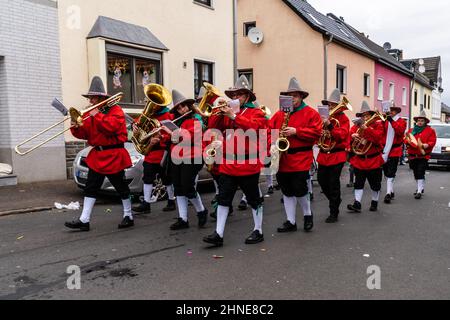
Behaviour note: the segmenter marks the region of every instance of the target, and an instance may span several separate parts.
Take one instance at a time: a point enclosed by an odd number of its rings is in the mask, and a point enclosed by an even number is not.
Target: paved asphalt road
[[[148,216],[136,217],[136,226],[133,230],[119,231],[117,225],[121,219],[121,206],[116,203],[96,206],[90,233],[70,232],[63,227],[64,222],[78,216],[78,212],[62,212],[54,211],[0,218],[0,299],[325,299],[450,299],[450,183],[450,171],[430,171],[425,198],[419,202],[411,196],[415,189],[412,175],[406,167],[401,167],[397,183],[397,200],[390,207],[382,204],[379,213],[368,213],[370,199],[367,191],[363,204],[365,211],[358,216],[343,212],[339,224],[329,226],[323,222],[327,216],[327,205],[316,184],[315,189],[316,199],[313,206],[316,217],[314,233],[306,234],[301,231],[294,234],[278,235],[274,231],[285,220],[279,194],[266,200],[264,225],[266,242],[253,246],[246,246],[243,241],[252,229],[251,211],[237,212],[229,220],[225,237],[225,247],[218,249],[207,249],[201,239],[214,230],[214,223],[209,223],[203,231],[196,228],[196,217],[191,210],[191,230],[171,233],[168,228],[176,214],[160,212],[163,203],[154,206],[154,213]],[[68,290],[66,269],[70,264],[81,267],[81,290]],[[373,264],[381,268],[381,290],[368,290],[367,285],[367,268]],[[344,188],[344,205],[353,200],[351,189]],[[209,204],[213,194],[203,194],[204,202]],[[214,259],[212,255],[221,255],[223,259]]]

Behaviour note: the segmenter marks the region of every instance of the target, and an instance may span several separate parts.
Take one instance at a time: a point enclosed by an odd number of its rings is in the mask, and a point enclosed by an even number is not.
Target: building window
[[[213,84],[213,63],[195,60],[194,63],[194,91],[195,97],[197,97],[201,88],[203,84],[203,82],[207,82]]]
[[[378,79],[378,99],[379,101],[383,101],[384,97],[384,92],[383,92],[384,87],[384,83],[383,79]]]
[[[194,3],[196,3],[210,7],[212,7],[212,0],[194,0]]]
[[[252,90],[253,92],[254,86],[253,69],[247,69],[243,70],[238,70],[238,75],[239,77],[243,75],[248,79],[250,86],[250,90]]]
[[[138,105],[145,105],[146,101],[144,91],[144,87],[150,83],[162,83],[160,74],[161,62],[154,60],[129,56],[107,52],[107,69],[108,67],[107,81],[108,93],[112,95],[121,92],[125,93],[122,102],[123,104]]]
[[[430,101],[431,97],[432,96],[428,96],[428,109],[431,109],[431,99]]]
[[[370,97],[370,75],[366,74],[364,74],[364,96],[369,97]]]
[[[244,23],[244,29],[243,27],[244,37],[247,37],[249,33],[249,32],[251,29],[256,27],[256,22],[248,22]]]
[[[336,88],[338,88],[339,89],[341,93],[345,94],[346,92],[346,82],[347,78],[346,71],[346,67],[345,67],[338,65],[337,67],[336,84]]]
[[[427,109],[427,96],[425,93],[424,98],[424,99],[423,106],[424,104],[424,109]]]
[[[407,90],[404,86],[403,88],[402,101],[402,105],[405,106],[407,105]]]
[[[416,89],[414,92],[414,106],[417,106],[418,104],[418,93]]]
[[[389,99],[390,101],[394,101],[395,99],[395,85],[394,83],[390,83],[389,86]]]

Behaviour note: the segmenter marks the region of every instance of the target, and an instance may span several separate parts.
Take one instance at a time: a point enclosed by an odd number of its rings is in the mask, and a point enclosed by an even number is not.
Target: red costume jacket
[[[202,121],[195,117],[196,116],[192,116],[181,120],[176,123],[181,129],[181,133],[180,138],[178,143],[172,143],[171,148],[171,156],[172,160],[188,160],[196,158],[202,159],[203,143],[202,138],[203,126]]]
[[[427,127],[420,133],[415,135],[415,137],[419,142],[419,138],[423,144],[428,144],[429,146],[430,147],[425,150],[426,154],[424,157],[420,152],[419,149],[412,146],[408,144],[408,155],[409,159],[424,158],[428,160],[432,157],[431,156],[432,151],[436,144],[437,140],[437,138],[435,130],[429,126],[425,126]],[[407,133],[412,133],[414,129],[410,129]]]
[[[223,132],[228,129],[241,130],[235,131],[234,135],[224,136],[223,150],[224,158],[219,166],[219,173],[232,176],[246,176],[260,174],[264,159],[259,159],[259,153],[260,147],[258,139],[255,141],[246,138],[245,131],[250,130],[255,130],[259,139],[259,130],[267,130],[267,120],[264,113],[260,109],[255,107],[253,103],[248,103],[241,108],[234,121],[227,117],[214,115],[209,119],[209,128],[214,128]],[[227,150],[230,148],[229,143],[234,144],[234,150],[227,154]],[[236,160],[236,157],[242,157],[246,161]],[[245,140],[245,144],[238,144]]]
[[[371,170],[378,169],[383,166],[384,162],[382,155],[383,149],[384,139],[385,141],[383,123],[380,121],[378,121],[369,126],[363,133],[362,136],[365,140],[366,138],[368,142],[372,142],[372,146],[369,150],[365,156],[359,156],[355,155],[351,157],[350,163],[356,168],[360,170]],[[350,131],[350,135],[352,135],[358,131],[359,127],[357,126],[353,126]]]
[[[170,135],[166,132],[162,130],[163,131],[160,131],[161,136],[161,140],[159,144],[153,147],[153,148],[145,158],[145,162],[152,164],[160,164],[163,158],[164,154],[165,151],[171,140],[171,139]],[[156,120],[161,121],[159,122],[166,120],[172,120],[174,119],[173,114],[172,115],[169,111],[165,112],[166,113],[156,115]]]
[[[393,144],[391,151],[389,155],[389,158],[397,158],[401,157],[403,152],[403,148],[404,138],[407,126],[407,124],[405,120],[401,118],[396,121],[392,121],[392,126],[395,132],[395,136]],[[388,132],[389,121],[386,121],[384,127],[385,132],[384,147],[386,143],[386,139]]]
[[[332,166],[340,164],[347,162],[347,150],[349,149],[350,141],[350,122],[348,117],[343,112],[334,116],[335,119],[339,121],[340,125],[339,127],[335,127],[331,130],[331,134],[336,144],[335,148],[329,153],[324,152],[321,150],[317,159],[318,163],[322,166]]]
[[[98,113],[93,117],[88,118],[81,127],[71,129],[72,134],[79,139],[86,140],[90,146],[94,147],[90,152],[86,160],[88,167],[96,172],[106,175],[115,174],[123,170],[132,166],[131,158],[128,151],[124,148],[119,148],[100,151],[95,148],[122,144],[128,141],[125,116],[121,107],[117,105],[111,108],[107,114]]]
[[[289,120],[288,127],[296,128],[297,134],[288,138],[290,145],[290,149],[282,154],[280,159],[279,172],[294,172],[309,171],[313,162],[313,147],[317,142],[322,134],[323,124],[321,117],[317,111],[303,103],[299,110],[292,113]],[[285,113],[280,111],[274,115],[270,121],[270,128],[280,130],[283,126],[285,119]],[[290,154],[298,148],[303,149],[306,149]],[[276,138],[272,137],[273,141]]]

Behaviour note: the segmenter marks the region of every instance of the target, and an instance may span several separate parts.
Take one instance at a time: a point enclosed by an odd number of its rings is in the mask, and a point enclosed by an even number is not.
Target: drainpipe
[[[233,75],[234,79],[233,83],[235,83],[236,82],[238,77],[236,76],[238,75],[237,68],[237,59],[238,61],[237,52],[237,0],[233,0]]]
[[[324,44],[324,99],[325,101],[328,97],[327,79],[328,77],[328,47],[333,41],[334,35],[327,33],[325,34],[330,37],[329,38],[328,42]]]

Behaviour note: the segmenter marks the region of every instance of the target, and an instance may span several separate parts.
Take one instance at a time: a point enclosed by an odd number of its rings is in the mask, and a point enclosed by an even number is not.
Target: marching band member
[[[225,226],[232,202],[238,187],[243,190],[252,209],[255,227],[253,233],[246,239],[245,244],[255,244],[264,241],[262,226],[263,218],[263,204],[259,188],[259,179],[262,165],[259,159],[259,149],[258,142],[251,139],[246,139],[245,131],[252,130],[256,131],[267,128],[267,121],[261,109],[255,107],[254,103],[256,96],[249,88],[249,82],[245,76],[241,76],[234,87],[224,92],[231,99],[238,99],[240,103],[240,110],[237,114],[227,105],[215,111],[209,122],[209,127],[217,129],[223,132],[228,129],[235,130],[234,133],[228,133],[223,144],[223,151],[224,157],[223,162],[219,167],[220,173],[216,231],[202,240],[207,243],[217,246],[222,246],[223,244]],[[245,145],[237,144],[245,138]]]
[[[172,177],[179,214],[178,221],[169,228],[173,230],[189,229],[188,214],[188,200],[194,205],[198,218],[198,226],[203,227],[207,222],[208,211],[204,206],[201,198],[196,189],[196,177],[204,165],[202,157],[203,145],[201,140],[203,124],[200,116],[192,112],[195,100],[185,98],[178,90],[173,90],[172,94],[174,106],[172,110],[175,119],[185,116],[174,123],[181,129],[174,132],[166,131],[172,135],[171,157],[172,161],[171,167]],[[181,137],[178,142],[173,140],[181,134]],[[197,142],[195,137],[201,137]],[[186,154],[186,148],[189,152]]]
[[[279,94],[293,97],[294,109],[292,113],[288,116],[285,112],[279,111],[274,115],[270,121],[270,129],[282,129],[279,135],[288,139],[290,143],[290,149],[280,155],[279,169],[277,175],[277,180],[282,191],[287,220],[282,227],[278,228],[279,233],[293,232],[297,231],[296,216],[296,211],[297,203],[301,206],[304,216],[304,229],[307,233],[312,230],[314,226],[308,187],[308,179],[310,179],[310,169],[313,162],[313,147],[320,137],[322,132],[322,120],[318,112],[307,105],[304,101],[310,94],[301,88],[297,79],[293,77],[290,81],[288,90]]]
[[[431,153],[436,144],[437,138],[435,130],[428,125],[430,122],[425,113],[422,109],[420,116],[414,118],[415,124],[414,128],[409,130],[407,134],[406,140],[408,144],[408,155],[410,168],[414,171],[415,179],[417,183],[417,189],[414,195],[416,199],[421,199],[424,192],[425,184],[425,177],[429,159],[431,158]]]
[[[128,228],[134,226],[134,220],[132,215],[130,193],[129,187],[125,180],[125,169],[132,166],[131,158],[127,150],[125,149],[124,144],[128,140],[125,116],[122,109],[118,104],[111,107],[106,107],[101,110],[95,110],[91,113],[91,117],[84,121],[82,125],[71,123],[74,127],[70,130],[77,139],[87,140],[88,144],[93,147],[86,160],[89,170],[85,191],[83,210],[79,220],[65,223],[66,228],[77,229],[81,231],[90,231],[90,219],[96,200],[97,194],[103,184],[105,177],[107,177],[122,199],[124,215],[123,221],[118,225],[119,229]],[[95,105],[105,100],[110,97],[106,92],[102,80],[98,77],[94,77],[91,83],[89,93],[83,96],[89,99],[90,105]]]
[[[317,160],[319,164],[318,175],[318,181],[325,195],[329,201],[330,214],[325,223],[336,223],[338,220],[340,206],[342,202],[341,195],[341,189],[340,178],[344,165],[347,161],[347,152],[349,145],[350,121],[343,111],[332,116],[339,122],[339,126],[335,127],[333,123],[328,119],[324,121],[324,127],[330,132],[332,139],[336,144],[334,148],[327,152],[321,149]],[[339,104],[341,100],[340,96],[341,94],[339,89],[335,89],[327,100],[322,101],[323,105],[329,105],[330,111],[336,108]]]
[[[360,138],[364,147],[371,143],[370,149],[364,154],[358,155],[352,150],[354,154],[351,158],[350,163],[354,167],[355,177],[355,200],[354,204],[348,206],[348,210],[352,212],[360,213],[362,208],[361,203],[363,195],[364,186],[367,179],[369,183],[372,191],[372,199],[370,211],[374,212],[378,210],[378,205],[381,187],[382,177],[383,174],[382,169],[384,162],[382,155],[383,147],[383,136],[384,131],[382,122],[374,120],[370,123],[366,124],[376,112],[370,109],[368,102],[363,101],[360,113],[355,115],[361,118],[365,121],[360,126],[356,125],[352,127],[350,133],[353,142]],[[357,134],[360,128],[362,131],[361,135]]]
[[[174,192],[174,188],[171,179],[170,174],[168,174],[164,164],[164,158],[168,156],[167,154],[171,136],[164,131],[161,131],[159,135],[150,139],[151,150],[145,158],[143,166],[144,170],[143,180],[144,184],[143,188],[144,200],[138,205],[133,207],[133,212],[138,213],[147,214],[151,213],[151,205],[150,205],[153,189],[153,184],[158,174],[162,181],[162,182],[166,189],[168,196],[168,204],[162,211],[167,212],[176,210]],[[170,113],[170,108],[164,107],[163,109],[156,113],[155,119],[159,121],[169,120],[173,120],[173,114]]]
[[[390,204],[395,197],[394,184],[399,163],[401,157],[403,152],[403,145],[404,135],[407,128],[407,124],[405,120],[401,118],[400,114],[402,110],[401,108],[396,106],[395,103],[391,103],[390,112],[385,123],[385,127],[384,127],[386,135],[385,152],[384,157],[388,157],[386,162],[383,167],[384,174],[387,180],[387,193],[384,200],[385,204]],[[389,148],[391,145],[390,151],[389,153]]]

